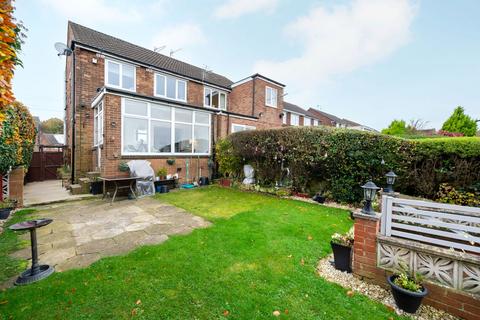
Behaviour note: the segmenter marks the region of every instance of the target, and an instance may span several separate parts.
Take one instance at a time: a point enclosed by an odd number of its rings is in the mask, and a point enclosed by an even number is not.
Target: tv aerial
[[[54,46],[58,53],[57,55],[59,56],[63,55],[67,56],[71,55],[73,51],[66,45],[64,43],[58,42],[54,44]]]

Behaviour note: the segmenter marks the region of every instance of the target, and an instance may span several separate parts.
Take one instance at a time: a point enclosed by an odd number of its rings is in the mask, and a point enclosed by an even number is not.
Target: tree
[[[441,129],[444,131],[455,133],[461,133],[466,136],[475,136],[477,129],[477,124],[475,120],[469,116],[464,113],[464,107],[458,106],[453,112],[451,116],[446,120]]]
[[[42,132],[47,133],[58,134],[62,134],[63,132],[63,122],[61,119],[57,118],[51,118],[44,121],[42,121],[40,127]]]
[[[407,129],[406,122],[403,120],[393,120],[388,127],[384,129],[381,131],[383,134],[394,135],[402,135],[407,133]]]

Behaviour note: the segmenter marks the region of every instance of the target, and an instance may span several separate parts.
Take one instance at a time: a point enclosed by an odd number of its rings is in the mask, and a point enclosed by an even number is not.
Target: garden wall
[[[319,191],[336,201],[353,203],[361,201],[363,196],[360,186],[370,179],[380,186],[385,186],[385,174],[392,169],[399,177],[395,186],[396,190],[409,195],[431,198],[435,198],[443,186],[445,202],[465,201],[470,205],[480,205],[480,138],[450,138],[410,140],[385,135],[346,129],[312,128],[290,128],[248,131],[232,134],[218,144],[216,156],[220,171],[231,176],[241,176],[242,164],[251,164],[256,170],[256,177],[259,184],[266,186],[273,186],[277,184],[290,185],[298,191],[307,191],[312,194]]]

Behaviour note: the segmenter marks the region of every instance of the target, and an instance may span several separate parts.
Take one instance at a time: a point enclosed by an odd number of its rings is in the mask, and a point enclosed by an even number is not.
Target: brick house
[[[67,146],[66,156],[72,167],[72,178],[76,180],[91,171],[99,171],[103,177],[121,175],[119,163],[133,159],[148,159],[155,171],[166,167],[168,174],[178,173],[181,180],[185,178],[187,162],[190,169],[190,178],[196,178],[209,172],[209,162],[215,142],[230,133],[245,130],[282,127],[284,112],[284,85],[257,73],[236,82],[217,74],[77,24],[68,22],[67,43],[72,52],[66,59],[66,71],[65,142]],[[167,159],[175,159],[175,165],[167,165]]]
[[[284,102],[283,110],[284,109],[283,125],[290,126],[317,126],[321,125],[320,119],[317,115],[312,113],[308,110],[306,110],[297,105],[288,102]]]
[[[318,110],[319,109],[310,108],[308,111],[312,116],[318,119],[320,125],[341,128],[345,128],[358,130],[365,131],[371,131],[376,132],[376,130],[367,126],[360,124],[344,118],[343,119],[331,114]]]

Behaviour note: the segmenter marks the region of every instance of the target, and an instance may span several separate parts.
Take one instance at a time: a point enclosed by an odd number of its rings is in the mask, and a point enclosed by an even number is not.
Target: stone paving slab
[[[37,233],[37,238],[39,246],[39,257],[40,263],[53,265],[57,271],[63,271],[75,268],[83,268],[104,257],[126,253],[140,246],[159,244],[167,240],[171,235],[188,234],[196,228],[208,227],[210,223],[202,218],[191,214],[182,209],[161,202],[151,198],[145,197],[137,201],[131,200],[116,201],[112,206],[109,202],[97,199],[92,199],[73,202],[51,204],[40,207],[38,216],[52,218],[53,222],[44,228],[40,228]],[[30,259],[30,248],[25,248],[12,254],[12,256],[23,259]],[[28,235],[23,235],[24,240],[29,240]]]

